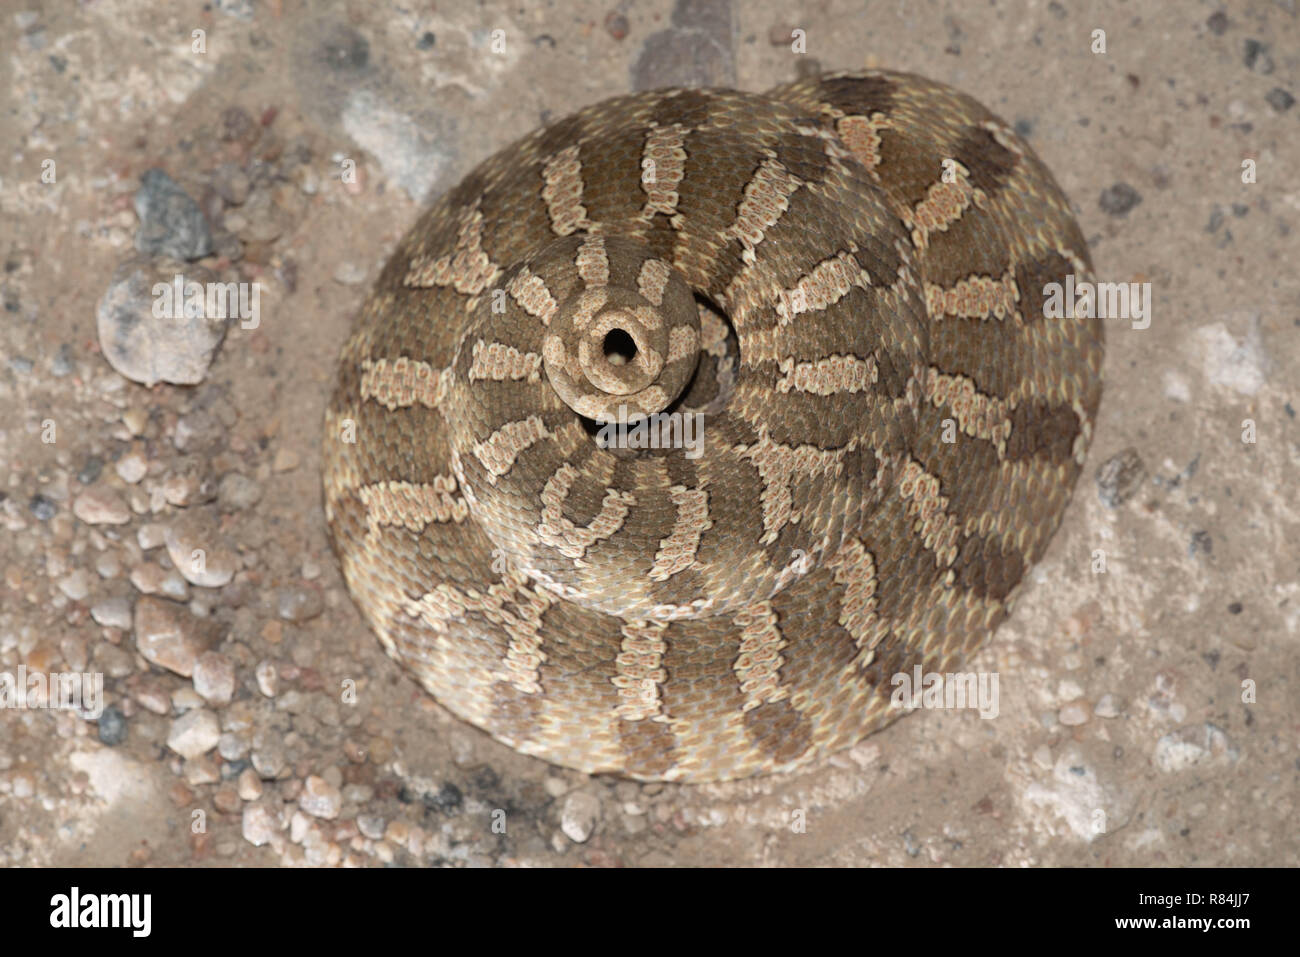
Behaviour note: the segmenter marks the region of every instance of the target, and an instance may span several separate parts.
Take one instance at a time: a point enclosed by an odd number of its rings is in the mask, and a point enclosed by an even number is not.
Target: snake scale
[[[327,520],[349,590],[386,650],[450,711],[519,751],[568,767],[647,780],[709,781],[791,770],[858,741],[902,712],[890,703],[894,674],[958,669],[1007,615],[1015,590],[1058,526],[1083,462],[1100,398],[1103,332],[1097,319],[1045,317],[1044,286],[1091,276],[1088,249],[1061,189],[1021,137],[967,95],[914,75],[878,70],[805,79],[761,94],[677,88],[615,97],[544,127],[489,158],[423,214],[389,259],[343,349],[325,427],[323,474]],[[702,422],[695,447],[646,440],[648,423]]]

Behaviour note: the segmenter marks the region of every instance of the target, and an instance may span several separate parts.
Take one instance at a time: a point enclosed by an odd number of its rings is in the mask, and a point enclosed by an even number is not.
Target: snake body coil
[[[608,99],[534,133],[487,160],[427,211],[397,247],[343,349],[323,447],[327,517],[349,590],[386,649],[450,710],[518,750],[570,767],[652,780],[718,780],[792,769],[857,741],[899,714],[890,704],[894,674],[957,670],[1007,614],[1014,590],[1056,530],[1085,456],[1099,399],[1103,336],[1097,320],[1044,316],[1045,285],[1090,279],[1088,251],[1063,194],[1030,148],[999,119],[952,89],[911,75],[879,71],[801,81],[763,94],[677,89]]]

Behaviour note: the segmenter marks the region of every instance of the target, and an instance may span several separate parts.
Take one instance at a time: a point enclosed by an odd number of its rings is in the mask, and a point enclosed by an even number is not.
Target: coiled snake
[[[323,441],[326,515],[349,589],[387,651],[448,709],[518,750],[573,768],[650,780],[709,781],[792,769],[857,741],[901,713],[890,702],[894,674],[958,669],[1004,619],[1016,587],[1057,528],[1087,450],[1101,391],[1102,330],[1097,320],[1045,316],[1044,286],[1091,277],[1088,250],[1065,197],[1041,162],[1007,125],[962,93],[910,74],[874,71],[806,79],[760,95],[722,90],[671,90],[614,97],[545,127],[489,158],[425,212],[393,253],[343,350]]]

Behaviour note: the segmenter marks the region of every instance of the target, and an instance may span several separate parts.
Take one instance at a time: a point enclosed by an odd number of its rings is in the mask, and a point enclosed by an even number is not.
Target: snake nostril
[[[619,366],[630,362],[635,356],[637,352],[637,347],[631,335],[623,329],[614,328],[607,333],[603,341],[603,352],[606,359],[611,365]]]

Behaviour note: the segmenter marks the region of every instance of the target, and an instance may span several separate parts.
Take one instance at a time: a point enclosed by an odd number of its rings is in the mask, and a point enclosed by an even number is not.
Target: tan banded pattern
[[[580,561],[592,545],[615,534],[622,526],[630,510],[636,503],[636,495],[611,488],[607,489],[598,514],[586,527],[580,527],[562,514],[562,507],[574,483],[580,476],[579,471],[566,463],[556,470],[548,480],[539,498],[542,505],[541,520],[536,531],[542,542],[555,548],[566,557]]]
[[[713,525],[708,512],[708,493],[703,489],[679,486],[669,489],[669,495],[676,509],[676,515],[672,531],[668,537],[661,540],[648,577],[653,581],[664,581],[689,568],[695,563],[702,535]]]
[[[790,197],[803,183],[773,158],[768,158],[746,186],[735,222],[723,232],[723,238],[739,241],[743,247],[742,260],[751,265],[755,262],[754,251],[763,241],[766,231],[778,222],[789,206]]]
[[[782,684],[780,671],[785,662],[780,652],[786,645],[770,602],[763,602],[736,615],[735,624],[740,630],[739,654],[732,666],[745,701],[740,711],[748,712],[762,705],[783,701],[789,697],[790,689]]]
[[[582,204],[583,183],[579,158],[579,147],[575,145],[564,149],[547,161],[542,173],[545,184],[542,190],[542,199],[547,208],[553,232],[559,236],[567,236],[579,229],[589,228],[586,210]]]
[[[392,411],[418,404],[427,408],[436,408],[446,395],[450,373],[446,370],[438,370],[427,363],[401,357],[394,359],[365,360],[361,363],[362,372],[359,393],[363,400],[375,401]]]
[[[611,680],[617,689],[620,702],[616,709],[619,718],[626,721],[638,721],[663,717],[662,685],[667,681],[667,673],[662,665],[667,646],[663,636],[666,629],[665,622],[627,622],[622,628],[622,640],[619,653],[615,660],[616,674]]]
[[[525,265],[507,284],[506,291],[527,314],[540,320],[544,326],[548,325],[560,307],[543,281],[540,277],[533,274]]]
[[[641,182],[646,198],[642,216],[648,219],[654,215],[675,216],[679,197],[677,189],[685,173],[686,151],[682,148],[685,141],[685,131],[678,123],[665,127],[653,128],[648,131],[643,152]]]
[[[486,439],[473,445],[473,453],[493,479],[504,475],[511,469],[518,455],[536,442],[552,435],[540,417],[533,414],[525,419],[507,423],[495,431]]]
[[[469,381],[510,381],[525,380],[536,383],[540,375],[542,357],[536,353],[522,352],[514,347],[500,342],[486,342],[482,339],[477,339],[472,347],[472,364],[467,374]]]
[[[493,280],[500,270],[492,263],[482,245],[484,223],[481,211],[476,209],[463,221],[454,252],[440,257],[420,256],[411,261],[404,282],[407,287],[428,288],[436,286],[448,286],[465,295],[475,296],[482,292]]]
[[[760,95],[719,89],[631,93],[567,116],[489,158],[422,215],[378,280],[343,349],[322,447],[326,516],[348,589],[387,651],[451,712],[518,750],[579,771],[703,783],[800,769],[894,721],[892,677],[899,672],[959,670],[988,639],[1060,522],[1090,443],[1101,391],[1102,323],[1045,314],[1044,286],[1092,277],[1086,242],[1054,178],[1008,125],[959,92],[914,75],[874,70],[809,77]],[[680,449],[654,411],[705,418],[709,440]],[[602,426],[625,395],[635,433],[610,444]],[[616,327],[631,336],[635,350],[605,350]]]
[[[439,475],[430,483],[387,481],[359,487],[357,493],[363,503],[372,532],[386,526],[400,526],[414,532],[422,531],[428,524],[436,522],[464,522],[470,513],[464,498],[454,494],[458,487],[453,475]]]

